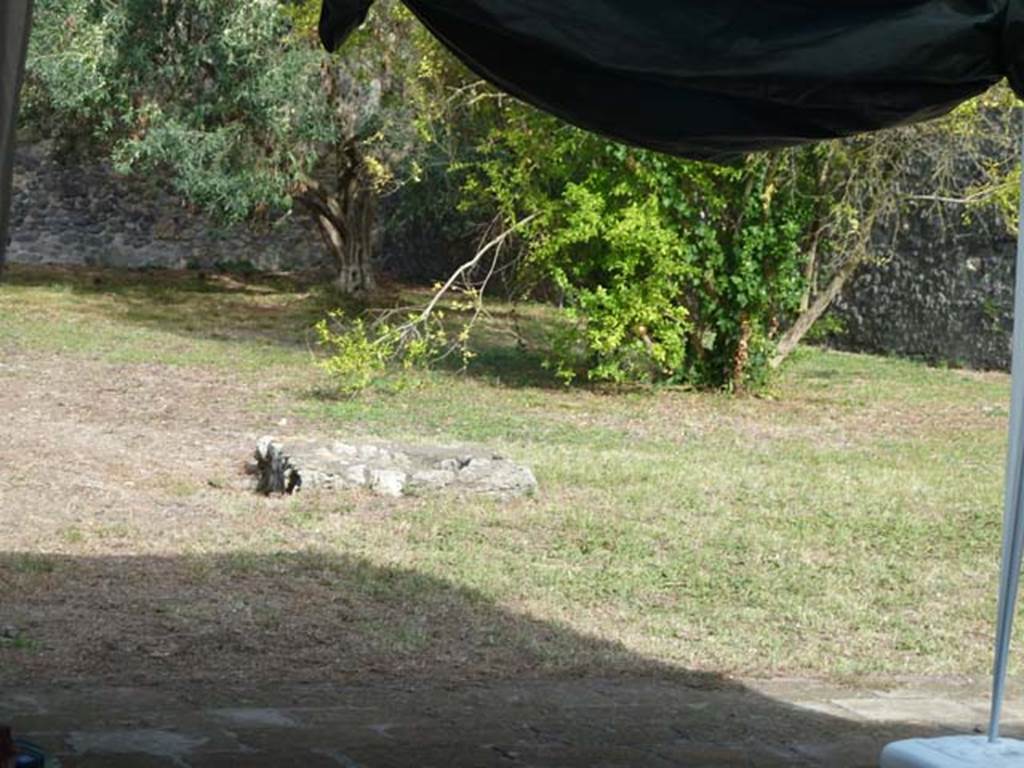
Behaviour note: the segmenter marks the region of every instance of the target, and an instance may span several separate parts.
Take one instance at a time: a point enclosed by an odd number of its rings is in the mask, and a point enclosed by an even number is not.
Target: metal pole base
[[[889,745],[884,751],[881,758],[881,768],[1019,768],[1024,765],[1024,742],[1010,739],[1001,739],[991,743],[986,736],[972,737],[950,737],[934,739],[919,739],[899,742]]]

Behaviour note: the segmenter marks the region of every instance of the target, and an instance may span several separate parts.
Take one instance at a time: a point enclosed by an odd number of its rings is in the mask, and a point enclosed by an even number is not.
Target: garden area
[[[41,0],[4,9],[27,26],[20,112],[7,111],[11,220],[0,228],[0,720],[43,744],[53,768],[200,768],[306,765],[352,768],[670,768],[674,766],[874,766],[886,742],[983,728],[1000,565],[1019,198],[1019,107],[1003,54],[952,80],[853,75],[847,100],[816,72],[719,93],[709,110],[694,109],[735,78],[658,77],[559,25],[565,10],[524,13],[455,12],[458,4],[300,0]],[[923,53],[900,66],[949,65],[937,26],[875,7],[854,13],[843,6],[834,20],[844,30],[898,22]],[[626,110],[610,123],[600,74],[626,104],[665,102],[678,125]],[[528,80],[547,65],[571,69],[591,86],[541,98],[555,77]],[[539,57],[502,78],[482,64],[506,44]],[[1024,732],[1024,690],[1014,678],[1003,719],[1009,734]],[[778,50],[752,26],[744,62],[775,60]],[[0,768],[8,768],[11,735],[0,725]],[[673,42],[667,60],[705,66]],[[663,36],[645,15],[635,39]],[[723,25],[752,21],[720,7]],[[452,47],[448,24],[476,53]]]
[[[811,676],[863,684],[905,675],[985,674],[989,660],[1008,382],[1006,375],[931,368],[910,362],[804,348],[771,387],[750,398],[674,389],[568,389],[517,349],[500,307],[487,322],[487,341],[468,370],[427,372],[400,388],[375,390],[356,399],[332,397],[311,358],[310,325],[321,309],[317,291],[289,280],[12,267],[0,291],[3,390],[6,398],[1,495],[5,518],[5,612],[15,625],[0,647],[5,685],[32,677],[128,682],[194,678],[225,681],[256,673],[289,679],[530,677],[705,672],[754,677]],[[541,489],[533,498],[511,502],[318,493],[266,499],[251,492],[243,467],[262,436],[376,436],[416,442],[490,445],[535,468]],[[529,320],[542,327],[547,311],[533,306]]]

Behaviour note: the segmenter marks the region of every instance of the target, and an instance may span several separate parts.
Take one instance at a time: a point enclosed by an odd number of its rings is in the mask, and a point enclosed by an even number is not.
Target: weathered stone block
[[[329,443],[300,439],[281,442],[265,436],[259,441],[255,455],[256,491],[265,494],[289,494],[304,490],[340,490],[362,488],[381,495],[393,497],[443,491],[475,494],[506,499],[533,494],[537,489],[537,480],[529,468],[497,455],[476,449],[418,446],[403,446],[373,443],[354,444],[338,441]]]

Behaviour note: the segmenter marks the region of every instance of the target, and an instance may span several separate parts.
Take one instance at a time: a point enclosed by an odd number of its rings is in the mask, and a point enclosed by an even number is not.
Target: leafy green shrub
[[[480,149],[481,159],[470,168],[465,189],[467,205],[497,206],[510,221],[538,214],[524,234],[526,252],[522,266],[528,287],[547,283],[555,288],[572,323],[552,341],[549,362],[566,381],[582,378],[594,381],[667,381],[703,387],[740,386],[763,379],[770,362],[774,335],[799,305],[806,288],[802,242],[813,215],[813,203],[801,188],[811,150],[750,157],[722,167],[630,148],[573,128],[526,108],[506,108]]]
[[[448,346],[448,335],[441,324],[443,313],[421,321],[418,316],[410,316],[407,323],[397,325],[383,320],[370,324],[362,317],[352,320],[343,311],[334,311],[314,326],[315,337],[324,354],[318,361],[319,367],[327,373],[333,390],[341,396],[353,396],[369,388],[387,382],[395,386],[408,385],[411,372],[426,369]]]

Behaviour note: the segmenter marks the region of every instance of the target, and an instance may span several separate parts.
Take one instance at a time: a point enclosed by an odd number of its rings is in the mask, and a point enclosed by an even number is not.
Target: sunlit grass
[[[216,529],[198,531],[188,550],[237,553],[230,566],[240,571],[267,568],[266,553],[303,547],[445,580],[506,609],[618,643],[647,658],[681,667],[758,675],[807,674],[838,677],[987,671],[997,569],[1002,467],[1008,392],[1007,376],[930,368],[913,362],[803,349],[764,394],[743,398],[670,390],[620,392],[561,388],[531,356],[516,352],[498,311],[476,370],[427,374],[416,385],[348,400],[325,398],[307,346],[307,330],[326,306],[320,293],[287,283],[247,284],[196,278],[17,271],[0,292],[0,364],[6,350],[84,356],[114,363],[232,368],[254,378],[275,370],[291,409],[326,434],[362,434],[412,441],[484,443],[534,467],[542,489],[536,498],[510,504],[438,498],[386,502],[387,515],[361,513],[386,503],[359,498],[299,497],[268,525],[251,526],[249,502],[228,510]],[[371,630],[407,651],[422,646],[422,625],[390,614]],[[78,526],[65,534],[70,546],[99,534]],[[567,650],[559,644],[550,648],[552,669],[560,669]],[[27,575],[42,569],[47,561],[28,558],[21,563]],[[397,579],[391,589],[415,589],[415,580]],[[530,322],[542,325],[546,310],[533,308]],[[175,494],[186,497],[191,486],[171,483]],[[387,584],[366,584],[352,589],[387,590]],[[269,407],[257,397],[246,408]]]

